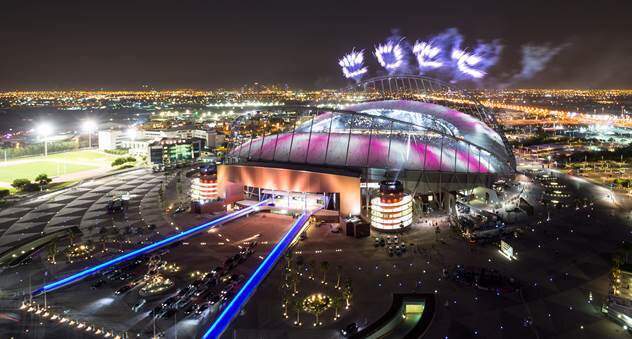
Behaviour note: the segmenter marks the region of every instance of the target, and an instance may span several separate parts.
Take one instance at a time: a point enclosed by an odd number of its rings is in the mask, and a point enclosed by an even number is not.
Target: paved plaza
[[[374,246],[375,232],[370,238],[356,239],[332,231],[328,224],[309,227],[306,239],[299,241],[292,251],[292,257],[303,262],[306,275],[322,276],[322,262],[327,262],[327,283],[334,285],[339,272],[342,280],[351,282],[353,293],[349,310],[343,310],[339,319],[334,320],[330,313],[324,313],[321,326],[313,327],[313,315],[301,314],[304,324],[300,327],[293,326],[294,316],[283,318],[282,295],[284,262],[279,262],[226,332],[223,338],[341,338],[340,329],[353,322],[363,327],[381,317],[391,305],[393,293],[434,293],[437,299],[437,311],[425,337],[434,338],[622,338],[628,335],[623,329],[603,316],[601,306],[606,296],[612,254],[621,242],[630,239],[630,201],[621,196],[612,202],[604,188],[582,179],[556,174],[574,198],[588,198],[587,206],[546,209],[537,203],[543,194],[540,185],[527,178],[521,179],[525,189],[523,197],[536,207],[535,215],[517,222],[522,230],[507,240],[517,252],[517,260],[510,261],[500,254],[496,245],[470,245],[451,230],[445,217],[440,215],[429,216],[400,237],[407,245],[407,251],[400,256],[390,256],[385,248]],[[0,211],[2,230],[0,245],[4,250],[12,243],[65,227],[78,226],[86,238],[97,237],[101,228],[156,224],[158,234],[150,235],[151,239],[158,239],[184,228],[201,223],[214,216],[165,213],[159,199],[160,182],[166,182],[167,205],[174,208],[183,197],[178,197],[175,178],[140,170],[83,183],[67,190],[38,197]],[[113,297],[116,284],[93,290],[88,280],[50,294],[46,301],[56,310],[73,317],[119,331],[150,337],[155,330],[169,338],[198,337],[217,315],[216,309],[201,319],[178,314],[171,318],[153,320],[146,312],[136,313],[129,311],[137,298],[133,292],[119,297]],[[234,272],[248,277],[291,222],[291,217],[260,213],[227,224],[184,241],[164,256],[165,260],[180,265],[183,273],[218,266],[246,241],[255,237],[260,243],[257,252]],[[4,297],[1,307],[6,319],[1,320],[3,337],[45,338],[66,336],[92,338],[93,334],[85,333],[60,325],[52,325],[15,309],[31,288],[49,280],[103,259],[96,258],[89,262],[73,266],[53,267],[38,259],[27,265],[3,271],[2,291]],[[445,275],[457,265],[498,270],[503,275],[515,278],[523,288],[518,292],[503,294],[483,290],[454,281]],[[108,215],[105,206],[112,192],[128,191],[131,196],[129,208],[123,215]],[[298,282],[300,293],[332,293],[332,288],[319,284],[318,280]],[[134,248],[150,238],[132,240],[122,250]],[[177,284],[184,283],[185,277],[175,277]],[[439,236],[435,232],[435,224],[440,230]]]
[[[374,248],[373,238],[355,239],[331,232],[325,227],[310,229],[307,239],[299,244],[294,252],[308,263],[329,262],[329,278],[334,281],[338,264],[342,267],[342,275],[351,279],[353,290],[352,307],[338,320],[325,319],[323,327],[313,328],[313,316],[303,314],[305,325],[299,329],[292,325],[293,317],[283,320],[279,285],[282,278],[282,270],[279,266],[257,293],[225,338],[340,338],[338,330],[353,322],[363,326],[379,318],[391,305],[393,293],[435,293],[437,298],[437,313],[425,337],[430,338],[622,338],[628,336],[621,327],[606,319],[600,311],[608,290],[608,274],[611,267],[611,254],[622,240],[630,240],[629,201],[622,200],[619,205],[612,205],[601,197],[602,188],[585,181],[561,177],[559,181],[567,184],[575,196],[587,197],[596,204],[577,210],[573,207],[551,211],[551,220],[546,222],[547,212],[542,208],[536,209],[536,216],[522,222],[524,232],[520,233],[517,238],[508,240],[517,252],[518,260],[510,261],[501,255],[495,245],[469,245],[450,231],[446,223],[441,224],[440,241],[436,241],[433,227],[417,228],[402,236],[403,241],[414,244],[404,255],[389,257],[384,247]],[[521,292],[501,295],[448,280],[443,276],[443,269],[451,269],[456,265],[496,269],[505,275],[515,277],[523,286]],[[542,195],[536,183],[526,183],[525,197],[533,203]],[[325,289],[309,286],[314,293]]]

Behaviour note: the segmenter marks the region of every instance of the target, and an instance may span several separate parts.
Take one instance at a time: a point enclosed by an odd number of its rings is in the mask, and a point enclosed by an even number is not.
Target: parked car
[[[143,298],[143,299],[138,300],[132,307],[132,310],[135,312],[140,312],[143,307],[147,304],[147,300]]]
[[[196,304],[193,309],[193,313],[197,315],[200,315],[210,307],[209,303],[205,302],[204,303]]]
[[[149,315],[152,317],[158,316],[163,310],[162,304],[161,304],[152,309],[152,310]]]
[[[121,287],[115,291],[115,295],[120,295],[124,294],[130,290],[131,290],[133,286],[128,284]]]
[[[358,327],[356,323],[355,322],[348,325],[343,329],[341,330],[341,334],[346,337],[352,336],[358,332]]]
[[[94,289],[101,287],[105,284],[105,281],[102,279],[100,279],[98,280],[93,283],[92,282],[91,288]]]
[[[166,319],[171,317],[177,312],[175,309],[171,308],[168,308],[159,313],[157,317],[162,319]]]
[[[162,302],[162,307],[165,308],[171,308],[173,305],[178,299],[178,297],[176,296],[172,296],[166,299]]]

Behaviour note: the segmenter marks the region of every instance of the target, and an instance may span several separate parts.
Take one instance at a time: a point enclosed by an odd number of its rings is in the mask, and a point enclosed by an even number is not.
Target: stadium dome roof
[[[253,138],[232,149],[228,157],[241,161],[274,162],[339,167],[360,167],[441,172],[478,173],[496,173],[501,174],[514,172],[510,160],[512,156],[499,133],[473,116],[438,104],[408,100],[385,100],[365,102],[348,106],[343,110],[331,110],[319,111],[298,123],[295,128],[281,133]]]

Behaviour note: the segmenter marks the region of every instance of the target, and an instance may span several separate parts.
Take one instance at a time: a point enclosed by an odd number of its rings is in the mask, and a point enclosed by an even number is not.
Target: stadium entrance
[[[276,207],[291,210],[308,210],[325,205],[325,202],[328,202],[326,209],[339,211],[339,193],[318,193],[296,192],[266,189],[245,186],[244,191],[244,198],[252,200],[258,200],[273,199],[274,203]]]

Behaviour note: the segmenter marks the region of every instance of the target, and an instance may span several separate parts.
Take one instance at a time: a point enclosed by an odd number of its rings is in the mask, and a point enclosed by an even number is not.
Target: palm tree
[[[338,288],[340,287],[340,283],[342,267],[341,265],[337,265],[337,279],[336,286],[334,287]]]
[[[56,261],[55,259],[57,254],[57,240],[55,239],[50,245],[48,249],[48,254],[49,260],[53,263],[57,262]]]
[[[308,266],[309,266],[310,271],[310,278],[314,279],[313,276],[317,269],[316,265],[316,261],[315,260],[311,260]]]
[[[287,252],[285,256],[286,262],[286,269],[291,270],[292,263],[293,257],[292,252],[291,250]]]
[[[345,300],[346,304],[345,308],[347,308],[348,309],[350,305],[350,301],[352,297],[352,294],[351,281],[349,278],[345,283],[345,284],[342,290],[342,296]]]
[[[295,299],[292,303],[292,307],[296,313],[296,319],[294,323],[295,325],[300,326],[303,324],[300,321],[300,313],[302,309],[302,301],[299,299]]]
[[[323,261],[322,263],[321,261],[321,267],[320,265],[321,270],[323,273],[323,278],[321,282],[321,283],[326,284],[326,274],[329,267],[329,263],[327,261]]]
[[[334,320],[338,320],[337,319],[339,316],[339,309],[342,305],[343,303],[343,299],[341,296],[337,295],[336,295],[332,297],[332,306],[334,309]]]
[[[324,310],[325,309],[321,307],[317,307],[314,311],[315,318],[315,322],[314,326],[316,326],[320,325],[319,316],[321,315]]]
[[[287,318],[288,316],[288,311],[290,304],[291,300],[290,295],[288,295],[287,291],[284,291],[283,294],[283,304],[282,304],[284,312],[284,317]]]
[[[297,274],[294,272],[292,272],[292,273],[289,278],[290,278],[289,282],[290,284],[293,288],[293,293],[294,295],[298,293],[297,286],[300,279],[299,278],[298,274]]]
[[[304,264],[303,259],[302,261],[301,257],[298,257],[296,261],[295,262],[295,266],[297,273],[299,276],[302,275],[302,271]]]

